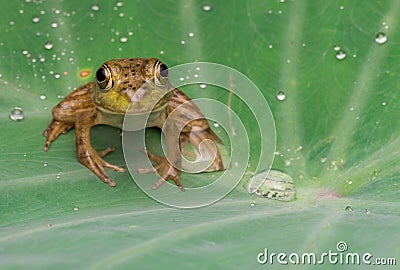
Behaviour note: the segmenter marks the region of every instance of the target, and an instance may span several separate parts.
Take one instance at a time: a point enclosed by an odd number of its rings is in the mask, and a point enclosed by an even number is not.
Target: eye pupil
[[[106,70],[102,67],[98,69],[96,73],[96,78],[99,83],[102,82],[103,82],[107,79]]]
[[[161,64],[159,68],[159,70],[161,77],[165,78],[168,77],[168,68],[165,64]]]

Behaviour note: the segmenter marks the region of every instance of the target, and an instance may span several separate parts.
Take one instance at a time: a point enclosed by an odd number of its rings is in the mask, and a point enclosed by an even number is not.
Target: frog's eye
[[[111,72],[108,67],[107,65],[104,65],[98,69],[96,73],[96,80],[101,90],[106,91],[110,89],[113,85],[113,81],[111,76]]]
[[[163,63],[159,61],[157,61],[155,65],[155,80],[157,84],[159,84],[163,85],[167,82],[168,76],[168,67]]]

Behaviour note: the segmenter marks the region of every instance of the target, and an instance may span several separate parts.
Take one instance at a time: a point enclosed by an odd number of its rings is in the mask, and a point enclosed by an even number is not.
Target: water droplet
[[[56,174],[56,179],[60,179],[61,178],[61,174],[59,173]]]
[[[379,34],[376,34],[375,38],[375,42],[379,44],[383,44],[387,42],[387,38],[388,39],[385,33],[381,32],[377,33]]]
[[[56,22],[52,22],[51,25],[52,28],[57,28],[58,27],[58,23]]]
[[[91,10],[95,11],[99,11],[100,10],[100,6],[98,4],[94,4],[91,6]]]
[[[212,8],[210,5],[206,4],[204,5],[203,5],[202,9],[205,11],[210,11]]]
[[[9,21],[9,25],[11,26],[15,25],[15,21]]]
[[[21,108],[17,107],[15,107],[15,108],[11,110],[10,115],[11,116],[9,116],[11,120],[16,121],[20,121],[24,119],[23,110]]]
[[[353,210],[353,209],[350,205],[345,207],[345,211],[352,212]]]
[[[346,180],[347,184],[351,185],[352,184],[352,180]]]
[[[125,36],[121,36],[120,41],[122,43],[126,43],[128,40],[129,39]]]
[[[79,208],[76,204],[73,209],[75,211],[79,211]]]
[[[378,178],[379,172],[377,171],[373,171],[371,174],[371,180],[376,180]]]
[[[366,208],[365,211],[366,214],[370,214],[371,213],[369,208]]]
[[[80,70],[79,76],[82,77],[82,78],[87,77],[91,74],[91,71],[89,70],[82,70],[81,72]]]
[[[28,55],[29,53],[29,51],[27,50],[22,50],[22,54],[24,55]]]
[[[286,95],[285,92],[281,91],[280,91],[276,94],[276,98],[280,101],[282,101],[286,99]]]
[[[219,123],[216,122],[212,125],[214,125],[214,127],[218,128],[219,127]]]
[[[336,57],[338,60],[342,60],[346,58],[346,53],[343,51],[341,50],[337,52]]]
[[[46,48],[44,49],[51,50],[53,47],[54,46],[52,42],[48,41],[47,41],[44,46]]]
[[[191,33],[188,33],[189,38],[190,37],[194,37],[194,33],[193,32],[189,32]]]
[[[187,42],[185,40],[181,40],[180,44],[181,43],[183,45]]]
[[[54,76],[55,79],[58,79],[62,76],[58,73],[55,73]]]
[[[345,8],[342,4],[339,8],[340,10],[344,10]]]
[[[41,94],[40,97],[41,100],[43,100],[47,99],[47,96],[45,94]]]
[[[204,89],[205,87],[206,89],[207,85],[203,83],[201,85],[200,83],[200,88]]]
[[[34,23],[38,23],[40,20],[41,19],[37,16],[36,16],[32,18],[32,20]]]
[[[117,2],[116,5],[118,7],[122,7],[123,6],[123,2],[121,1],[119,2]]]
[[[120,14],[119,12],[119,17],[124,17],[124,13],[122,11]]]
[[[256,205],[255,201],[254,200],[250,202],[250,206],[252,206],[252,207]]]
[[[160,52],[161,55],[165,53],[164,52],[162,49]]]
[[[341,50],[341,46],[337,44],[338,45],[334,45],[333,49],[335,50],[333,51],[340,51]]]
[[[385,102],[380,103],[383,105],[381,106],[386,106],[388,104]]]
[[[43,165],[45,167],[49,166],[48,165],[48,162],[44,162]]]

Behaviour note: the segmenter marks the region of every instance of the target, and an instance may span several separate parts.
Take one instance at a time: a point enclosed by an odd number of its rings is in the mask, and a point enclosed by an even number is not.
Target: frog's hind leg
[[[71,129],[74,127],[74,124],[58,121],[54,119],[50,122],[50,123],[46,130],[42,133],[46,138],[46,140],[44,146],[44,151],[46,151],[47,152],[52,142],[57,139],[57,137],[61,134],[65,134]]]
[[[189,135],[190,142],[193,146],[197,156],[197,160],[204,161],[212,161],[212,163],[205,171],[211,172],[212,171],[217,171],[224,170],[224,167],[222,158],[217,144],[215,143],[223,144],[219,137],[209,128],[204,130],[205,129],[200,129],[192,128]]]

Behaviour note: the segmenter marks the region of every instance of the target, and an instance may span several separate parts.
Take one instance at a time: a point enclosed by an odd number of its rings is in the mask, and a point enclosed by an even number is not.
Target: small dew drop
[[[188,33],[189,38],[190,37],[194,37],[194,33],[193,32],[189,32],[191,33]]]
[[[58,79],[62,76],[58,73],[55,73],[54,76],[55,79]]]
[[[280,101],[282,101],[286,99],[286,95],[285,92],[281,91],[280,91],[276,94],[276,98]]]
[[[346,53],[343,51],[341,50],[337,52],[336,57],[338,60],[342,60],[346,58]]]
[[[369,208],[366,208],[365,211],[366,214],[370,214],[371,213]]]
[[[61,178],[61,174],[59,173],[56,174],[56,179],[60,179]]]
[[[43,165],[45,167],[49,166],[48,165],[48,162],[44,162]]]
[[[122,11],[120,14],[119,12],[119,17],[124,17],[125,15]]]
[[[183,45],[187,43],[186,42],[185,40],[181,40],[181,42],[179,42]]]
[[[73,211],[79,211],[79,208],[76,204],[73,208]]]
[[[94,11],[99,11],[100,10],[100,6],[96,4],[94,4],[91,6],[91,10]]]
[[[120,42],[122,43],[126,43],[128,40],[129,39],[125,36],[121,36],[120,38]]]
[[[201,85],[200,83],[200,88],[204,89],[205,87],[206,89],[207,85],[203,83]]]
[[[250,206],[254,207],[256,204],[254,200],[250,202]]]
[[[164,52],[162,49],[160,52],[161,55],[165,53]]]
[[[203,10],[204,11],[210,11],[212,8],[210,5],[206,4],[205,5],[204,4],[202,8]]]
[[[373,171],[371,174],[371,180],[376,180],[378,178],[379,174],[379,172],[377,171]]]
[[[48,41],[47,41],[44,46],[46,48],[44,49],[51,50],[53,47],[54,46],[52,42]]]
[[[44,94],[42,94],[38,97],[42,100],[46,100],[47,98],[48,97]]]
[[[345,207],[345,211],[350,212],[354,211],[353,210],[353,209],[350,205]]]
[[[123,6],[123,2],[121,1],[119,2],[117,2],[116,5],[118,7],[122,7]]]
[[[340,51],[341,50],[341,46],[337,44],[336,45],[335,44],[333,48],[334,50],[335,51]]]
[[[213,124],[215,128],[218,128],[220,126],[219,123],[216,122]]]
[[[15,25],[15,21],[9,21],[9,25],[11,26]]]
[[[58,23],[57,22],[53,22],[52,24],[51,22],[51,27],[53,28],[57,28],[58,27]]]
[[[22,54],[24,55],[28,55],[29,53],[29,51],[27,50],[22,50]]]
[[[41,19],[37,16],[36,16],[32,18],[32,20],[34,23],[38,23],[40,20]]]
[[[24,119],[23,110],[19,107],[15,107],[15,108],[11,110],[10,115],[11,116],[9,116],[11,120],[16,121],[20,121]]]
[[[388,39],[385,33],[381,32],[377,33],[379,34],[376,34],[375,38],[375,42],[379,44],[383,44],[387,42],[387,38]]]
[[[352,181],[350,180],[345,181],[348,183],[346,184],[352,185]]]

